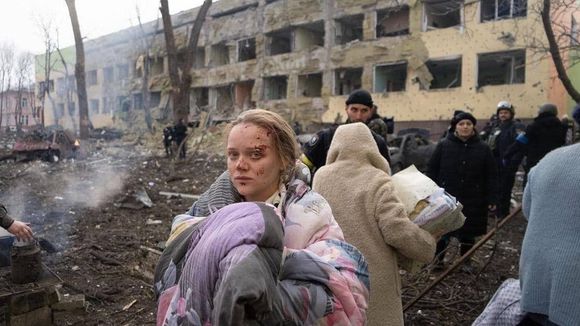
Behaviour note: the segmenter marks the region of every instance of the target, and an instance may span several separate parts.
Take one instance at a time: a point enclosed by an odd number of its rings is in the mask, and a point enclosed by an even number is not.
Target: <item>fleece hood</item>
[[[337,128],[330,146],[327,158],[326,165],[336,162],[343,161],[358,165],[363,164],[369,164],[377,168],[390,174],[390,168],[387,161],[380,153],[377,145],[372,135],[370,129],[364,124],[359,122],[342,125]]]

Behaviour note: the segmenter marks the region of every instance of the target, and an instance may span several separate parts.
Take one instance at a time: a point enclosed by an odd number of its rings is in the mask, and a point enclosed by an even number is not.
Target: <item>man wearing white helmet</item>
[[[507,216],[510,212],[510,208],[511,194],[515,179],[516,172],[524,154],[519,153],[507,159],[505,155],[509,147],[514,144],[518,135],[523,132],[524,126],[520,123],[514,121],[515,110],[512,104],[507,101],[500,101],[497,106],[496,114],[498,123],[489,136],[488,143],[491,148],[497,163],[499,175],[499,192],[497,210],[498,219]]]

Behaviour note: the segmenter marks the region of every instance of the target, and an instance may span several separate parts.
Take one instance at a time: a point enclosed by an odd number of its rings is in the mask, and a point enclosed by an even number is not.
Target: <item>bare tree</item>
[[[156,19],[156,22],[152,36],[148,38],[143,26],[141,19],[139,8],[136,8],[138,22],[140,29],[140,37],[143,54],[143,63],[141,83],[141,91],[143,98],[143,104],[145,115],[145,120],[149,131],[152,132],[153,131],[151,111],[150,104],[151,106],[149,87],[149,81],[151,62],[151,57],[150,52],[158,27],[159,22],[159,18]]]
[[[2,44],[0,47],[0,126],[2,126],[4,108],[6,107],[6,102],[7,100],[5,92],[10,90],[12,77],[14,68],[14,62],[15,52],[13,44]]]
[[[57,47],[57,43],[53,40],[51,28],[52,26],[52,22],[43,20],[39,22],[39,26],[44,41],[45,49],[43,61],[38,63],[38,66],[41,67],[44,75],[44,81],[38,95],[40,100],[40,113],[43,115],[45,111],[45,101],[48,97],[52,108],[54,122],[58,125],[59,118],[56,109],[55,102],[51,94],[51,74],[57,61],[53,56]]]
[[[88,113],[88,104],[86,87],[85,58],[84,47],[75,6],[75,0],[65,0],[69,12],[75,40],[76,59],[75,68],[75,76],[77,88],[77,92],[79,115],[79,119],[80,139],[88,139],[89,135],[89,125],[90,125]]]
[[[187,120],[189,113],[189,103],[190,99],[189,94],[192,80],[191,71],[195,58],[194,54],[197,47],[200,32],[212,2],[211,0],[205,0],[198,12],[192,28],[190,32],[184,60],[180,63],[177,59],[177,51],[171,18],[169,13],[168,0],[160,0],[161,7],[160,7],[163,23],[169,71],[169,76],[171,84],[173,107],[173,115],[175,123],[181,119]]]
[[[15,71],[17,96],[16,98],[15,113],[14,117],[17,130],[17,133],[21,131],[23,122],[22,109],[22,100],[24,92],[29,90],[29,88],[32,83],[32,78],[34,59],[33,55],[30,53],[20,53],[17,58],[17,62]]]

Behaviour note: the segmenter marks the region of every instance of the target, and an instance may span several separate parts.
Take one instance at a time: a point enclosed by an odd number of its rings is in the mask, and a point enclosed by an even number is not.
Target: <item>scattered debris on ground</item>
[[[52,245],[55,253],[43,252],[43,263],[63,280],[62,294],[70,301],[55,319],[56,325],[155,325],[156,304],[152,287],[153,270],[168,234],[173,217],[186,211],[198,195],[202,193],[226,167],[220,136],[224,129],[218,126],[208,134],[192,131],[187,160],[176,160],[165,158],[160,137],[153,135],[135,139],[91,140],[82,160],[66,159],[56,163],[37,161],[18,163],[11,161],[0,161],[0,199],[14,216],[30,222],[36,234]],[[458,269],[406,312],[406,325],[468,325],[476,318],[502,281],[509,277],[517,277],[519,252],[525,224],[521,217],[516,217],[509,223],[485,246],[475,254],[471,268]],[[409,301],[437,276],[427,268],[415,275],[403,275],[403,304]],[[0,156],[11,151],[10,140],[0,141]],[[153,149],[140,145],[154,143]]]

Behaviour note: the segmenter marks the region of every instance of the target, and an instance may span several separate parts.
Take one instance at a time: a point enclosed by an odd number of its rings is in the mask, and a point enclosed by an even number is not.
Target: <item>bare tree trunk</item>
[[[89,135],[89,127],[88,104],[86,88],[85,63],[84,47],[79,24],[75,4],[75,0],[65,0],[68,8],[73,30],[75,41],[76,58],[75,71],[75,75],[77,87],[77,92],[79,116],[80,139],[88,139]]]
[[[154,32],[150,42],[147,40],[147,36],[143,27],[140,16],[139,12],[137,12],[137,18],[139,23],[141,34],[141,38],[142,44],[144,51],[143,70],[141,90],[143,99],[143,104],[145,115],[145,120],[149,131],[153,132],[152,120],[151,111],[151,98],[149,90],[149,85],[150,65],[151,59],[149,53],[156,33]],[[158,27],[159,19],[156,19],[155,32],[157,31]]]
[[[199,10],[191,31],[189,37],[185,61],[181,68],[181,77],[179,73],[177,58],[177,51],[169,9],[167,0],[160,0],[161,5],[160,9],[162,16],[168,61],[169,72],[169,76],[172,88],[173,112],[175,123],[181,119],[187,120],[189,113],[189,93],[192,80],[191,73],[191,69],[194,59],[194,54],[196,49],[202,27],[212,2],[211,0],[205,0]]]
[[[549,50],[553,60],[559,78],[562,82],[568,94],[572,97],[575,102],[580,102],[580,94],[575,88],[569,78],[567,74],[566,69],[564,65],[558,44],[555,38],[554,32],[552,27],[552,23],[550,15],[551,11],[550,4],[550,0],[543,0],[543,7],[541,14],[543,25],[547,38],[549,45]]]
[[[22,92],[22,85],[20,80],[18,83],[15,110],[15,120],[16,130],[19,135],[22,130],[22,105],[21,107],[22,99],[21,100]]]
[[[69,72],[67,63],[59,47],[56,48],[62,63],[65,70],[65,87],[66,97],[65,95],[66,102],[64,106],[66,111],[69,112],[70,117],[73,122],[73,128],[76,135],[78,127],[74,123],[74,116],[71,112],[70,107],[74,89],[71,84],[69,78]],[[66,112],[62,112],[63,118]],[[52,96],[48,98],[52,100]],[[55,115],[56,117],[56,112]]]

